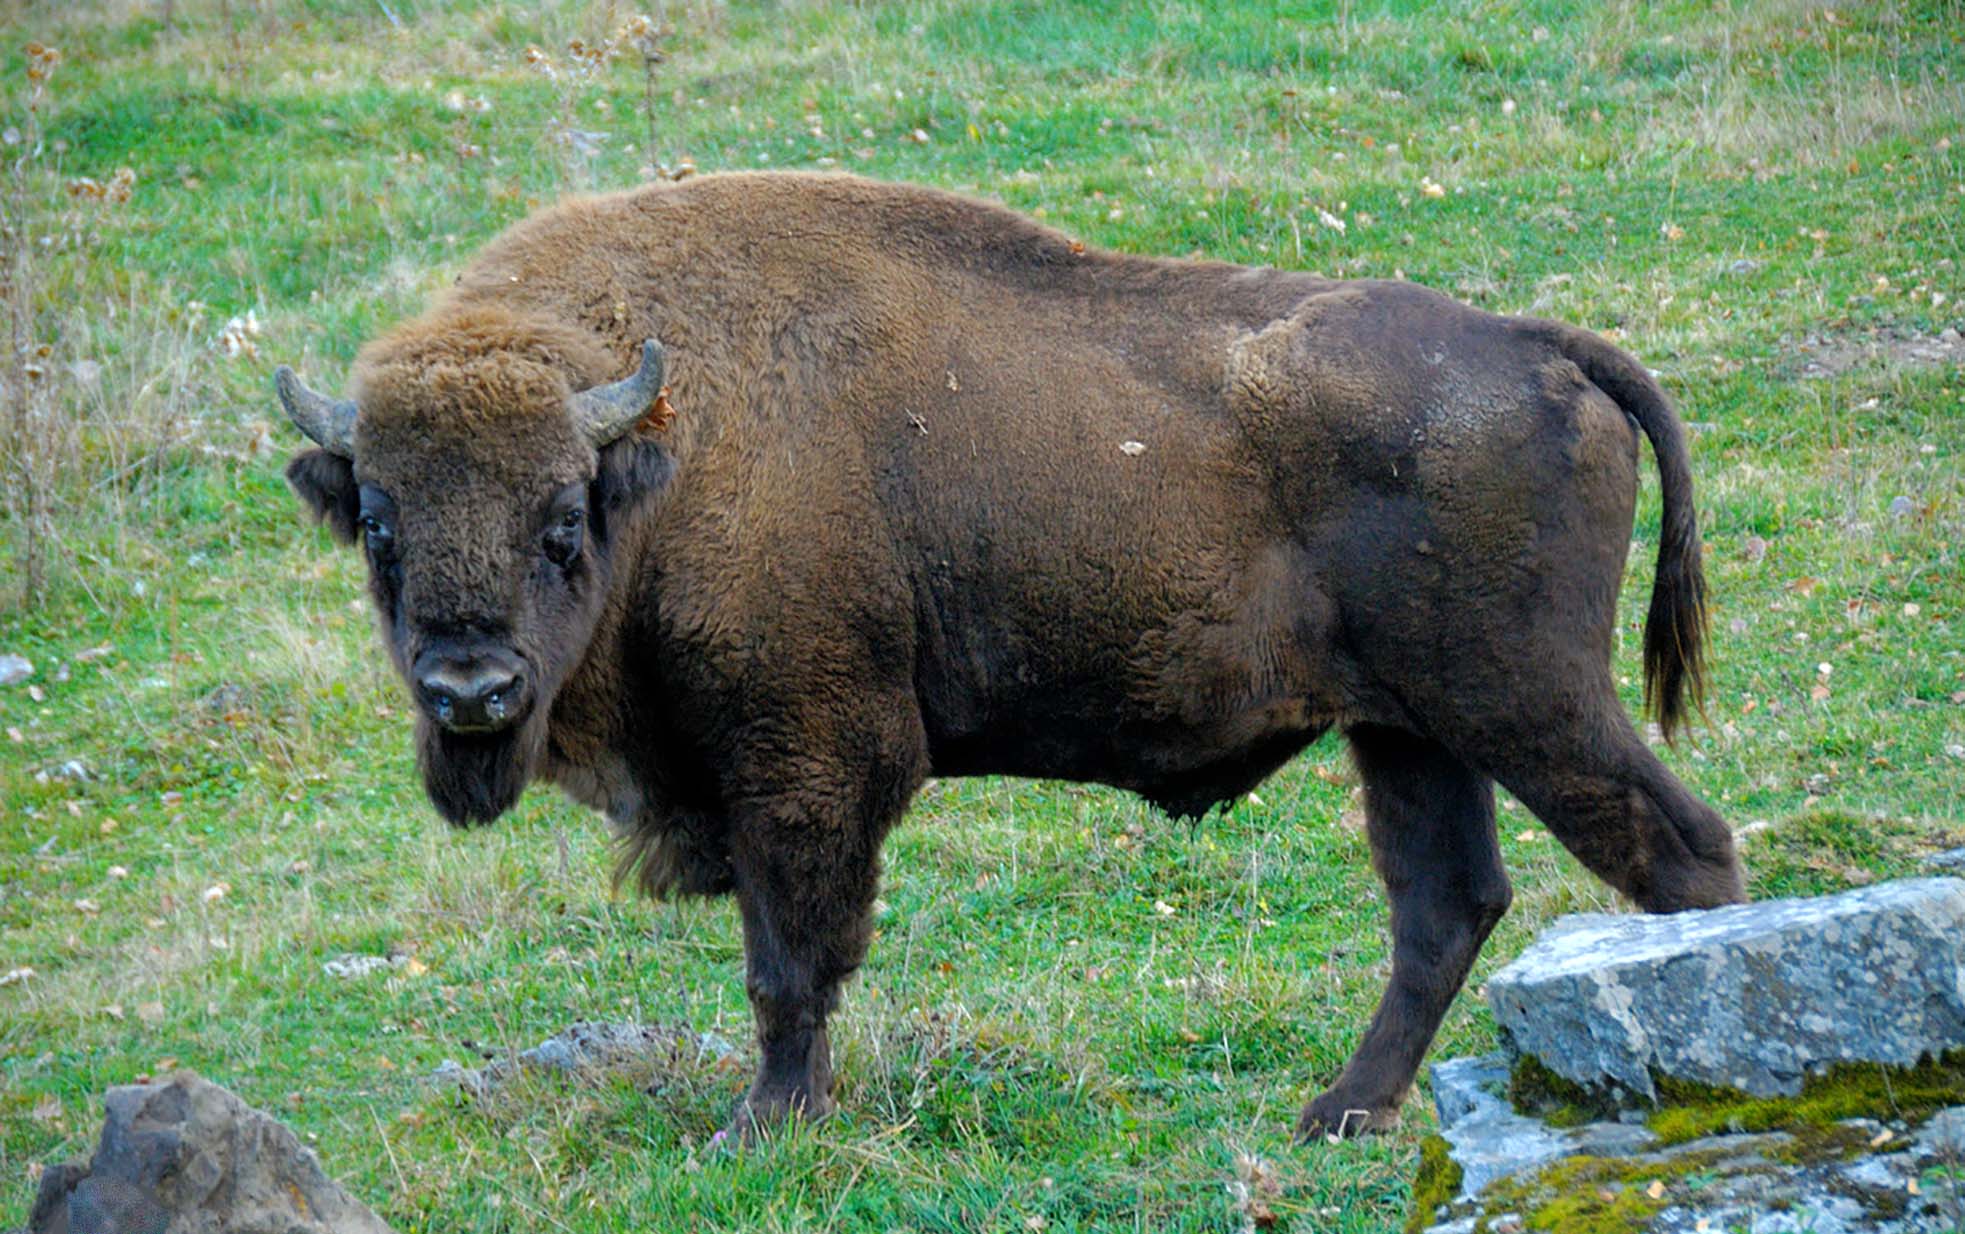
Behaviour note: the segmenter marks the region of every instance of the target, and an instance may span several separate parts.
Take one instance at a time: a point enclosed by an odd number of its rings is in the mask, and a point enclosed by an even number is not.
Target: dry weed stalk
[[[554,88],[556,107],[547,127],[548,145],[553,149],[562,182],[577,191],[592,189],[591,162],[603,149],[608,133],[579,127],[576,110],[583,92],[601,78],[608,64],[630,47],[640,56],[643,66],[648,164],[664,175],[672,174],[654,158],[656,136],[654,83],[657,67],[668,59],[663,43],[675,33],[672,24],[640,14],[619,25],[601,41],[592,43],[576,38],[569,41],[562,57],[556,58],[534,44],[526,48],[523,60]]]
[[[8,433],[3,448],[6,511],[19,539],[17,557],[21,604],[36,604],[45,585],[47,541],[50,535],[49,501],[54,455],[51,373],[52,346],[37,339],[37,313],[42,273],[29,220],[34,213],[34,171],[44,152],[41,118],[48,95],[48,83],[61,57],[58,50],[32,41],[26,46],[25,97],[20,101],[22,129],[9,123],[0,135],[9,153],[0,241],[6,248],[4,269],[7,324],[4,388],[0,392],[8,416]]]

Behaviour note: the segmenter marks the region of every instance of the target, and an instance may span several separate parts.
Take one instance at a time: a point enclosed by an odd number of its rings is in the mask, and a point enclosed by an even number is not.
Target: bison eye
[[[393,532],[387,523],[370,513],[364,513],[360,516],[359,524],[365,534],[366,542],[369,549],[378,556],[387,556],[393,542]]]
[[[584,511],[576,508],[566,511],[546,533],[543,540],[543,551],[548,560],[559,566],[566,566],[579,552],[582,544]]]

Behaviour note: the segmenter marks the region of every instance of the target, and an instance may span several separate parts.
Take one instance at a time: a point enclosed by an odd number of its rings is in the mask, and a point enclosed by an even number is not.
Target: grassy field
[[[671,4],[664,61],[570,59],[635,14],[627,0],[176,0],[1,1],[7,301],[20,321],[0,371],[0,650],[33,660],[33,680],[0,691],[0,1228],[23,1222],[39,1165],[92,1147],[104,1087],[183,1064],[285,1118],[399,1230],[1251,1230],[1377,1231],[1398,1225],[1427,1105],[1415,1098],[1401,1132],[1343,1145],[1291,1146],[1291,1119],[1350,1051],[1387,974],[1384,901],[1368,868],[1351,771],[1328,740],[1225,815],[1190,829],[1104,788],[991,780],[932,784],[891,842],[878,942],[835,1027],[844,1114],[735,1156],[708,1150],[752,1059],[734,908],[611,897],[599,822],[543,790],[495,829],[450,835],[420,797],[405,705],[363,610],[359,560],[305,525],[278,472],[297,440],[270,398],[271,366],[288,361],[330,389],[365,336],[418,308],[487,237],[544,202],[681,168],[834,167],[994,197],[1100,246],[1425,282],[1492,309],[1561,317],[1606,332],[1658,368],[1689,422],[1716,609],[1711,725],[1667,759],[1740,829],[1756,895],[1821,892],[1917,871],[1921,854],[1965,840],[1965,243],[1965,5],[1948,0],[1824,7],[1787,0],[1585,4],[1530,0],[1105,5],[974,0]],[[423,1082],[436,1065],[610,1016],[676,1025],[739,1043],[733,1060],[684,1056],[649,1092],[529,1082],[485,1104]],[[1613,902],[1512,802],[1500,817],[1517,896],[1472,985],[1557,914]],[[1617,666],[1632,699],[1656,523],[1656,483],[1646,479]],[[1472,987],[1450,1016],[1435,1056],[1490,1048],[1492,1027]],[[322,964],[345,953],[403,957],[385,973],[334,979]],[[61,52],[38,94],[30,39]]]

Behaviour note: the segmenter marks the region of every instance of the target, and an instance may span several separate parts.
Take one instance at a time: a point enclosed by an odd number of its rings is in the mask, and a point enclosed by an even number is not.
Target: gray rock
[[[1559,1159],[1579,1154],[1624,1155],[1643,1151],[1656,1141],[1648,1128],[1617,1123],[1595,1123],[1573,1129],[1556,1129],[1515,1111],[1506,1098],[1509,1073],[1507,1055],[1497,1053],[1476,1058],[1460,1059],[1433,1065],[1431,1076],[1442,1136],[1449,1143],[1449,1155],[1462,1170],[1461,1199],[1476,1197],[1498,1180],[1527,1172]]]
[[[50,1167],[44,1174],[30,1218],[29,1234],[390,1234],[386,1224],[326,1176],[314,1155],[288,1129],[224,1089],[185,1071],[157,1083],[112,1088],[105,1097],[107,1120],[93,1158]]]
[[[1462,1171],[1461,1199],[1479,1195],[1496,1181],[1529,1171],[1574,1153],[1569,1135],[1505,1108],[1497,1111],[1465,1118],[1451,1130],[1442,1133],[1450,1146],[1449,1155]]]
[[[33,663],[25,657],[17,654],[0,654],[0,686],[16,685],[29,679],[35,671]]]
[[[1892,500],[1889,506],[1889,512],[1892,516],[1900,518],[1908,518],[1915,510],[1915,505],[1907,496],[1899,495]]]
[[[660,1071],[681,1064],[719,1063],[734,1053],[734,1046],[716,1033],[694,1033],[679,1027],[623,1022],[579,1022],[530,1048],[494,1059],[482,1068],[466,1068],[453,1060],[444,1060],[428,1078],[434,1082],[461,1087],[476,1095],[485,1095],[524,1071],[548,1072],[571,1076],[617,1075],[643,1084],[656,1080]]]
[[[1935,1114],[1919,1129],[1914,1142],[1916,1151],[1923,1157],[1939,1157],[1965,1164],[1965,1104],[1941,1110]]]
[[[1510,1074],[1509,1061],[1507,1054],[1499,1052],[1483,1056],[1455,1059],[1433,1064],[1430,1068],[1431,1083],[1439,1125],[1442,1130],[1449,1129],[1471,1114],[1495,1108],[1505,1103]]]
[[[1653,1074],[1739,1090],[1756,1096],[1797,1095],[1805,1076],[1841,1061],[1866,1061],[1902,1066],[1965,1044],[1965,879],[1933,878],[1885,883],[1825,898],[1774,901],[1666,916],[1586,914],[1563,918],[1486,984],[1504,1046],[1533,1056],[1553,1072],[1576,1083],[1654,1098]]]
[[[1939,869],[1958,870],[1965,870],[1965,847],[1957,847],[1928,855],[1923,858],[1923,864]]]

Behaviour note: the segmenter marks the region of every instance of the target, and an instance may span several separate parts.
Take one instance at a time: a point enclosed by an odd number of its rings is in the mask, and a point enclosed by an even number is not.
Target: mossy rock
[[[1645,1125],[1657,1138],[1655,1148],[1631,1156],[1575,1155],[1490,1184],[1473,1207],[1453,1204],[1464,1178],[1446,1139],[1435,1136],[1423,1140],[1407,1233],[1418,1234],[1437,1220],[1443,1205],[1458,1218],[1475,1217],[1475,1231],[1490,1231],[1493,1216],[1515,1213],[1525,1229],[1560,1234],[1639,1234],[1668,1206],[1703,1204],[1728,1179],[1755,1179],[1778,1184],[1804,1176],[1830,1180],[1844,1164],[1865,1156],[1889,1157],[1910,1144],[1910,1132],[1943,1108],[1965,1105],[1965,1049],[1906,1068],[1862,1063],[1840,1065],[1807,1080],[1799,1097],[1769,1099],[1653,1076],[1660,1100],[1646,1114]],[[1512,1067],[1508,1096],[1517,1112],[1566,1129],[1612,1119],[1628,1107],[1629,1095],[1584,1089],[1525,1057]],[[1907,1197],[1878,1194],[1863,1201],[1877,1219],[1900,1217]]]

